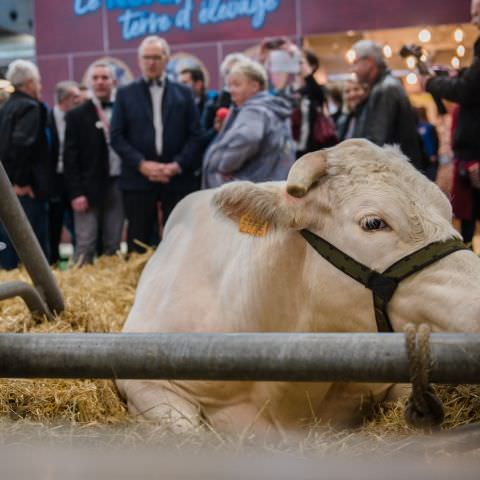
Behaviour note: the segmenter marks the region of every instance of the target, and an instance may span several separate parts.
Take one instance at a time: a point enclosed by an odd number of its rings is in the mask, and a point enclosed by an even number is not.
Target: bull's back
[[[242,240],[233,222],[217,212],[212,204],[213,190],[206,190],[191,194],[180,202],[172,213],[165,227],[164,238],[142,273],[137,290],[134,304],[123,330],[140,332],[157,331],[225,331],[226,325],[219,325],[220,307],[219,296],[225,276],[230,269],[229,265],[233,260]]]

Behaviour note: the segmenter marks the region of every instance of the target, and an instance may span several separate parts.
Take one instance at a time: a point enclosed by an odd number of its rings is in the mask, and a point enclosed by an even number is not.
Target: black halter
[[[311,246],[324,258],[337,268],[357,281],[361,283],[372,291],[376,323],[379,332],[394,332],[388,314],[388,304],[394,293],[400,281],[419,271],[453,252],[467,248],[461,240],[453,239],[431,243],[397,261],[382,273],[373,270],[357,261],[311,231],[304,229],[299,232]]]

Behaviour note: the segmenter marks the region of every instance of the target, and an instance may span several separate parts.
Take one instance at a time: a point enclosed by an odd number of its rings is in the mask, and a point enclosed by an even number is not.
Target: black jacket
[[[377,79],[370,92],[365,109],[365,114],[362,119],[363,125],[361,135],[376,144],[382,146],[386,144],[398,144],[402,151],[418,169],[423,170],[424,166],[424,157],[422,151],[421,140],[417,132],[416,119],[411,103],[401,83],[386,69]]]
[[[111,133],[111,144],[122,160],[122,173],[120,179],[120,188],[124,190],[143,191],[159,188],[180,193],[187,193],[198,188],[199,179],[195,174],[202,166],[202,138],[203,130],[200,126],[198,111],[190,88],[167,80],[162,102],[163,142],[163,153],[159,159],[156,153],[152,101],[148,85],[142,78],[118,90],[112,118]],[[177,162],[182,169],[182,173],[173,177],[169,183],[164,185],[150,181],[139,172],[138,168],[141,160],[152,160],[164,163]]]
[[[53,171],[49,149],[49,141],[47,135],[47,109],[42,103],[24,93],[17,91],[12,94],[0,111],[0,158],[12,184],[20,186],[31,186],[36,198],[40,200],[46,200],[51,194]]]
[[[66,114],[65,142],[63,158],[64,164],[64,178],[69,198],[73,199],[79,196],[86,196],[91,205],[97,205],[101,202],[109,180],[109,157],[108,148],[95,106],[90,99]]]
[[[338,117],[336,123],[337,133],[339,141],[347,139],[347,133],[351,134],[348,138],[357,138],[361,137],[361,133],[364,129],[365,115],[365,110],[367,99],[358,104],[354,111],[347,113],[341,113]],[[352,122],[355,122],[350,133],[350,126]]]
[[[441,98],[458,103],[460,107],[458,115],[458,121],[453,140],[453,149],[458,159],[463,160],[480,160],[480,54],[478,46],[480,43],[480,39],[476,42],[475,56],[472,65],[457,77],[448,77],[438,76],[430,79],[427,84],[427,91]]]

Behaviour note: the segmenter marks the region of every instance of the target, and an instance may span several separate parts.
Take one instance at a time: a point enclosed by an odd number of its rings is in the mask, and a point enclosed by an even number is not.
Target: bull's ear
[[[246,217],[252,222],[258,225],[267,224],[272,227],[300,229],[309,227],[318,213],[315,208],[310,208],[311,199],[294,197],[287,193],[285,182],[272,182],[260,184],[256,184],[249,182],[233,182],[222,187],[216,192],[213,198],[214,205],[220,212],[239,224]]]
[[[326,151],[318,151],[302,156],[292,167],[288,176],[287,182],[271,182],[260,184],[256,184],[249,182],[236,182],[225,185],[216,192],[213,198],[214,205],[225,215],[237,222],[245,214],[261,223],[266,222],[276,226],[295,229],[306,228],[314,224],[324,206],[319,204],[318,199],[307,195],[319,178],[326,174]]]
[[[281,200],[282,192],[286,191],[284,182],[274,182],[262,184],[258,184],[243,181],[230,183],[223,186],[216,192],[213,198],[213,203],[220,212],[237,222],[242,216],[247,214],[263,222],[275,222],[281,206]]]

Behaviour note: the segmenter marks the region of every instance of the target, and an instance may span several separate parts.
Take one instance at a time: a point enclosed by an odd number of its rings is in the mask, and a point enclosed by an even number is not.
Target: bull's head
[[[380,148],[365,140],[348,140],[333,148],[305,155],[294,164],[286,182],[255,184],[240,182],[223,187],[215,196],[215,203],[226,215],[235,220],[246,213],[272,225],[272,238],[282,237],[290,246],[284,248],[306,248],[305,263],[297,267],[305,270],[305,277],[315,282],[319,297],[328,296],[329,311],[338,314],[338,310],[344,308],[347,314],[357,319],[348,322],[346,329],[375,329],[369,292],[346,275],[330,266],[303,241],[299,242],[299,230],[308,229],[371,269],[381,272],[398,260],[430,243],[460,237],[451,224],[451,207],[446,197],[436,186],[412,167],[398,149],[391,147]],[[436,331],[478,331],[480,326],[480,260],[470,251],[458,251],[401,282],[388,307],[393,327],[400,331],[406,322],[430,323]],[[355,307],[369,311],[362,316],[351,310]]]

